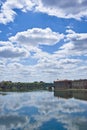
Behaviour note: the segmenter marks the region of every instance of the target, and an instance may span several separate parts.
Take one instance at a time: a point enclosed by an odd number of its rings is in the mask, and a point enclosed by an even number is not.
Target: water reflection
[[[58,90],[60,91],[54,91],[54,96],[65,98],[70,98],[74,97],[74,98],[83,100],[87,100],[87,91],[81,90],[63,90],[65,91],[61,90],[62,91]]]
[[[0,130],[86,130],[87,128],[87,103],[86,101],[78,100],[73,98],[67,99],[55,97],[53,92],[39,91],[41,92],[37,92],[19,93],[7,93],[7,95],[0,95]]]

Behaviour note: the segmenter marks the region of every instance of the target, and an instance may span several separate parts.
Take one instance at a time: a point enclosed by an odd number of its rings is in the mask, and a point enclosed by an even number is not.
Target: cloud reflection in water
[[[37,92],[19,93],[7,93],[7,95],[0,95],[0,128],[3,130],[10,130],[14,129],[19,130],[17,129],[24,130],[45,130],[46,126],[51,130],[51,129],[53,126],[54,130],[62,129],[60,130],[86,130],[87,126],[87,102],[74,99],[75,98],[67,99],[54,97],[54,93],[53,92],[39,91],[41,92]],[[51,121],[51,126],[50,124]],[[46,125],[47,124],[49,125]]]

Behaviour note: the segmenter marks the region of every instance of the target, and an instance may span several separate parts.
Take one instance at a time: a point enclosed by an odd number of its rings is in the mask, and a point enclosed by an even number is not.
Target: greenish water
[[[87,130],[87,101],[73,98],[72,96],[67,98],[61,94],[52,92],[42,91],[35,91],[33,92],[27,92],[21,93],[13,92],[1,93],[0,96],[0,130]],[[64,93],[65,95],[67,94],[65,93]]]

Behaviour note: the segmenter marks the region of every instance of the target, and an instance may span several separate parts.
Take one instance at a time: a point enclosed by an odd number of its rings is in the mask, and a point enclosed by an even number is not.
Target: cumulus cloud
[[[11,78],[14,81],[18,80],[17,79],[22,81],[30,79],[31,81],[35,79],[32,78],[35,77],[36,80],[39,80],[41,75],[40,72],[44,74],[47,73],[47,77],[46,75],[43,80],[45,81],[49,76],[51,72],[53,72],[52,66],[54,65],[51,60],[51,55],[49,53],[43,52],[40,48],[39,50],[39,45],[50,45],[50,46],[58,43],[64,36],[63,34],[60,34],[56,32],[54,32],[49,28],[44,29],[38,28],[34,28],[26,31],[17,33],[15,36],[9,38],[9,41],[0,41],[0,57],[3,58],[7,59],[10,58],[9,63],[10,64],[3,67],[5,67],[4,69],[2,68],[3,66],[1,66],[2,69],[0,70],[6,70],[5,73],[2,74],[1,77],[8,80]],[[19,62],[20,64],[20,57],[21,59],[22,57],[26,58],[26,55],[28,59],[27,60],[25,59],[25,61],[21,61],[22,62],[25,64],[27,62],[28,62],[27,65],[23,65],[22,67],[22,64],[18,65],[18,63],[13,63],[15,62]],[[39,61],[35,63],[36,64],[32,66],[28,64],[31,60],[35,60]],[[14,58],[18,58],[19,60],[19,61],[13,61]],[[52,67],[46,72],[45,68]],[[15,76],[10,77],[10,76],[13,71],[14,75]],[[25,77],[26,74],[28,76],[27,79],[23,77]],[[32,51],[33,55],[31,54],[29,58],[30,51],[31,53]],[[9,77],[5,76],[8,75],[9,75]],[[47,66],[46,64],[45,62],[47,62]],[[15,71],[12,70],[16,70],[16,74]],[[20,78],[20,79],[18,78],[19,76]],[[47,57],[46,59],[44,58]],[[20,67],[15,67],[18,66]],[[51,66],[50,64],[51,62]],[[6,73],[8,74],[5,74]]]
[[[19,9],[24,12],[29,11],[27,10],[31,10],[31,9],[34,5],[34,3],[30,0],[26,1],[28,0],[14,0],[16,1],[9,0],[5,0],[7,1],[3,2],[1,7],[0,14],[0,23],[1,23],[5,24],[9,22],[13,22],[13,21],[15,17],[16,14],[17,16],[17,13],[13,10],[15,9]]]
[[[81,56],[82,55],[87,56],[87,33],[77,33],[72,30],[68,30],[66,31],[68,34],[66,36],[65,42],[68,42],[59,48],[62,50],[59,52],[64,51],[66,52],[66,54]]]
[[[7,24],[9,22],[13,22],[15,17],[17,14],[15,10],[13,9],[18,9],[22,11],[23,12],[31,11],[38,12],[47,13],[45,14],[52,15],[58,17],[64,18],[68,18],[81,19],[83,17],[87,17],[87,7],[86,9],[87,4],[86,0],[76,0],[78,1],[74,0],[73,1],[67,0],[66,1],[60,0],[35,0],[37,1],[31,0],[16,0],[14,1],[8,0],[4,2],[1,2],[0,19],[0,23]]]
[[[33,81],[37,80],[37,81],[41,80],[46,81],[52,81],[58,78],[61,79],[68,79],[86,78],[87,73],[86,69],[87,63],[86,59],[87,55],[87,37],[86,39],[87,34],[85,33],[77,33],[74,31],[69,29],[67,30],[65,35],[63,34],[59,34],[58,32],[54,32],[49,28],[44,29],[38,28],[32,28],[34,29],[29,29],[26,31],[22,32],[18,32],[15,36],[9,37],[9,41],[5,42],[6,41],[0,41],[0,55],[1,59],[6,59],[5,64],[0,63],[0,68],[1,76],[0,80],[5,79],[5,80],[20,81]],[[57,49],[57,51],[53,51],[55,52],[51,54],[47,52],[43,51],[43,45],[55,46],[53,45],[58,44],[60,44],[59,43],[61,39],[64,39],[64,44]],[[13,76],[10,76],[11,75],[13,72]],[[41,49],[40,47],[39,45],[41,45]],[[81,74],[78,72],[82,72]],[[6,76],[9,75],[9,76],[10,77]],[[17,59],[19,60],[14,60]],[[26,78],[27,75],[27,80]]]
[[[23,32],[19,32],[14,36],[9,38],[9,39],[11,42],[15,42],[22,45],[27,46],[25,45],[30,46],[45,45],[53,45],[60,41],[62,38],[63,40],[64,35],[62,34],[61,34],[54,32],[49,28],[44,29],[38,28],[34,28],[32,29],[28,29],[28,30]]]
[[[87,77],[86,76],[86,72],[87,73],[85,66],[87,65],[86,59],[87,53],[87,34],[85,33],[77,33],[72,30],[67,30],[67,33],[65,37],[65,42],[57,51],[52,54],[49,54],[45,52],[43,52],[39,50],[35,53],[33,57],[39,59],[38,62],[37,67],[36,65],[37,71],[39,68],[39,70],[41,69],[43,73],[43,75],[48,75],[49,78],[51,74],[52,75],[54,76],[52,77],[66,78],[66,77],[70,79],[70,74],[72,75],[71,78],[71,79],[79,77],[78,78],[84,77],[83,78]],[[82,67],[84,71],[82,71],[81,67],[80,69],[80,65]],[[83,74],[79,74],[80,70],[82,73]],[[81,57],[85,57],[84,59]]]
[[[0,41],[0,47],[3,46],[13,46],[13,44],[11,42],[7,41]]]
[[[87,56],[87,33],[77,33],[72,30],[68,30],[66,31],[67,33],[64,39],[65,43],[57,50],[59,51],[54,52],[57,57],[63,58],[66,57],[64,58],[70,57],[71,58],[73,56]]]
[[[29,53],[25,48],[19,47],[16,45],[16,46],[9,41],[0,41],[0,58],[12,58],[12,59],[17,58],[21,58],[24,57],[22,58],[27,57],[29,56]]]
[[[49,0],[51,1],[47,0],[38,0],[39,2],[39,3],[36,9],[37,9],[37,11],[43,12],[48,14],[51,15],[64,18],[72,18],[79,19],[84,16],[87,16],[87,10],[86,8],[87,4],[86,0],[76,0],[78,1],[74,0],[73,1],[67,0],[66,1],[60,0]]]
[[[8,46],[10,47],[6,46],[8,47],[0,47],[0,57],[5,58],[11,58],[24,57],[28,56],[28,52],[24,49],[22,48],[12,47]]]

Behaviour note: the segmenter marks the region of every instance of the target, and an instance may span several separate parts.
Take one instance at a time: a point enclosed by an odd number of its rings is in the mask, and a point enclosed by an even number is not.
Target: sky
[[[0,81],[4,81],[23,82],[30,82],[37,81],[52,82],[58,79],[60,80],[65,79],[75,80],[73,79],[87,79],[87,0],[50,0],[0,0]]]

